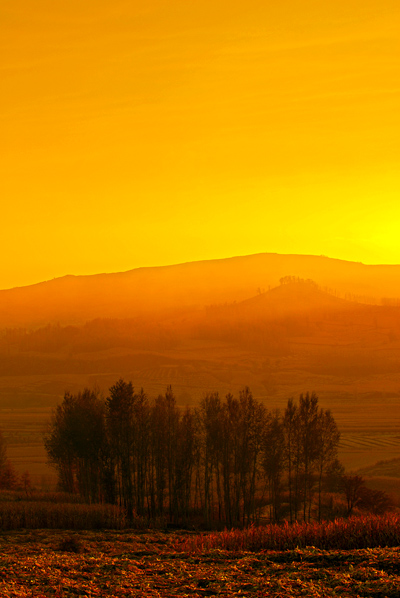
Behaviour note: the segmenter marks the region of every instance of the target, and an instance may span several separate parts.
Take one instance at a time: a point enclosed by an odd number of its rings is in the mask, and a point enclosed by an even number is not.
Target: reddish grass
[[[400,515],[391,513],[381,516],[367,516],[336,520],[332,522],[314,523],[300,523],[277,525],[254,526],[241,530],[236,529],[207,534],[202,534],[185,539],[176,548],[186,552],[201,552],[212,549],[218,549],[232,551],[289,550],[301,549],[308,546],[326,550],[337,549],[357,549],[400,545]]]

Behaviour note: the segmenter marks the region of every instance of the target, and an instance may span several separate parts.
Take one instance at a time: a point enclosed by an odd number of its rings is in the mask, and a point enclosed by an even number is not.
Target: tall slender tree
[[[281,517],[283,476],[285,469],[285,446],[284,423],[278,410],[269,415],[264,431],[263,439],[264,443],[263,460],[264,471],[268,481],[270,497],[271,512],[270,517],[272,521],[279,522]]]
[[[303,481],[303,521],[310,520],[311,515],[312,491],[314,483],[314,469],[316,461],[318,457],[318,396],[314,393],[306,393],[306,395],[301,394],[299,400],[299,432],[301,452],[302,475]]]
[[[68,492],[72,492],[76,490],[89,501],[98,501],[104,499],[102,483],[103,468],[106,449],[106,436],[104,416],[105,408],[104,402],[96,391],[85,389],[75,395],[66,392],[62,403],[56,408],[51,419],[49,429],[45,435],[44,443],[50,460],[58,470],[60,488]]]
[[[298,415],[298,410],[297,406],[294,402],[293,398],[289,398],[284,414],[283,421],[283,430],[285,446],[285,459],[287,468],[288,480],[289,504],[289,508],[290,524],[297,518],[298,504],[298,491],[299,485],[298,481],[299,461],[299,438]]]
[[[107,427],[111,452],[115,469],[116,491],[119,501],[126,509],[129,518],[133,518],[134,500],[134,481],[133,477],[134,441],[134,407],[137,399],[131,382],[128,383],[121,379],[117,383],[110,388],[109,396],[106,400],[106,415]]]
[[[321,505],[323,477],[332,467],[337,461],[338,447],[340,439],[340,434],[338,430],[337,425],[330,411],[326,410],[320,409],[318,416],[317,427],[317,440],[318,448],[317,455],[318,487],[318,520],[321,521]]]

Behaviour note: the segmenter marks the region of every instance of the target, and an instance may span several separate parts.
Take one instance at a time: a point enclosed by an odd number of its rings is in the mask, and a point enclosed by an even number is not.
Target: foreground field
[[[341,551],[326,551],[310,548],[283,551],[235,552],[212,550],[205,552],[180,552],[179,547],[188,538],[181,532],[167,534],[159,532],[85,532],[39,531],[3,533],[0,537],[0,595],[5,598],[84,597],[120,597],[146,596],[153,597],[192,596],[280,597],[293,596],[328,597],[333,596],[398,597],[400,584],[400,548],[382,548]]]

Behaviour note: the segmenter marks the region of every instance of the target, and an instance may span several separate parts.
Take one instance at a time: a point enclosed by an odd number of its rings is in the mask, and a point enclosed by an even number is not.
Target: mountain
[[[140,315],[178,309],[243,301],[278,285],[281,278],[296,277],[313,280],[323,289],[343,297],[348,296],[366,302],[380,302],[382,298],[400,298],[400,265],[370,265],[333,259],[321,256],[283,255],[266,253],[247,256],[195,262],[162,267],[140,268],[121,273],[102,274],[86,276],[67,276],[33,285],[0,291],[0,328],[21,326],[26,327],[37,327],[48,323],[77,324],[97,318],[130,318]]]

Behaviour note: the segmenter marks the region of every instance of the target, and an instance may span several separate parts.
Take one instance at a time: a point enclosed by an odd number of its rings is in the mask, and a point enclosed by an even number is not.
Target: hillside
[[[99,318],[80,325],[49,325],[32,330],[8,329],[0,335],[0,377],[5,380],[15,377],[12,387],[28,377],[39,376],[53,379],[44,386],[53,393],[56,389],[74,388],[77,380],[85,380],[84,384],[95,383],[105,390],[118,376],[129,377],[138,385],[148,385],[148,391],[160,392],[168,384],[173,384],[182,399],[191,402],[201,397],[204,390],[215,389],[230,392],[249,384],[259,396],[268,395],[283,399],[306,388],[321,390],[327,386],[339,396],[345,391],[344,377],[351,386],[364,384],[366,392],[397,392],[400,352],[400,307],[366,305],[339,298],[324,291],[311,281],[291,281],[243,301],[197,308],[186,308],[153,312],[132,318]],[[371,380],[372,376],[384,378],[376,387]],[[30,407],[38,389],[31,393]],[[55,376],[64,382],[55,382]]]
[[[400,297],[400,266],[373,266],[316,256],[258,254],[248,256],[217,260],[203,261],[164,267],[141,268],[122,273],[104,274],[88,276],[67,276],[33,285],[0,291],[0,328],[19,326],[30,327],[41,326],[49,323],[76,324],[99,318],[129,318],[152,312],[185,307],[202,307],[206,305],[245,300],[278,285],[281,277],[292,276],[315,280],[321,287],[342,297],[353,296],[368,302],[380,302],[382,297],[391,298]]]

